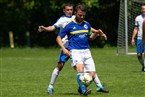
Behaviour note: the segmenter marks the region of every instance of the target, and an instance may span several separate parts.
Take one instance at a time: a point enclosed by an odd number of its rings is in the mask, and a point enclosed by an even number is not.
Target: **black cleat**
[[[80,88],[79,86],[78,91],[79,93],[85,96],[88,96],[86,95],[91,94],[91,89],[87,89],[83,94]]]
[[[78,91],[81,95],[82,93],[82,92],[79,86]]]
[[[91,94],[91,89],[87,89],[83,94],[84,96],[88,96],[86,95]]]
[[[142,72],[145,72],[145,67],[142,67]]]

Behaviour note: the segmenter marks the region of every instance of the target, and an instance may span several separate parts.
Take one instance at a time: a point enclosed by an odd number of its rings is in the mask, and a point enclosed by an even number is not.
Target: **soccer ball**
[[[89,73],[82,73],[80,76],[80,81],[83,85],[88,86],[91,84],[93,78],[92,77]]]

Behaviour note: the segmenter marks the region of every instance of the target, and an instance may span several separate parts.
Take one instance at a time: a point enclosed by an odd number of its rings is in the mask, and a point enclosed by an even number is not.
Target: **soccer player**
[[[51,26],[46,27],[42,26],[39,26],[38,29],[39,32],[46,31],[53,31],[58,28],[60,28],[60,30],[62,29],[64,25],[65,25],[69,22],[75,18],[75,15],[71,15],[73,14],[73,5],[69,3],[67,3],[63,5],[63,11],[65,15],[61,16],[57,21],[56,23]],[[48,87],[48,92],[49,94],[53,94],[54,90],[54,87],[53,87],[56,80],[66,61],[69,59],[69,56],[64,55],[61,49],[60,52],[58,63],[56,67],[54,69],[52,73],[50,83]],[[98,29],[100,30],[97,30],[93,28],[90,29],[94,32],[95,32],[101,36],[103,36],[105,39],[106,41],[107,39],[106,35],[101,31],[103,30]],[[63,41],[63,44],[66,48],[68,44],[68,41],[67,36],[65,36],[62,41]],[[100,85],[100,83],[99,79],[97,80],[95,80],[96,85]],[[97,90],[103,92],[107,92],[102,89],[104,88],[98,89],[98,88],[97,86]]]
[[[145,50],[145,20],[144,18],[143,25],[143,33],[142,42],[142,46],[144,50]],[[144,57],[145,55],[145,51],[144,52]],[[145,61],[145,60],[144,59],[144,61]]]
[[[132,40],[131,41],[132,45],[135,45],[135,38],[137,35],[136,45],[137,57],[142,66],[142,69],[141,69],[144,73],[145,71],[145,66],[143,53],[144,51],[142,47],[142,26],[145,15],[145,4],[142,4],[141,6],[141,10],[142,14],[137,16],[135,20],[135,25],[132,36]]]
[[[145,20],[144,18],[143,25],[143,34],[142,41],[142,45],[144,52],[144,66],[145,64]],[[145,72],[145,69],[144,70]]]
[[[82,85],[79,79],[80,74],[87,72],[91,74],[94,80],[96,80],[100,83],[99,84],[97,87],[98,91],[103,91],[107,93],[110,92],[107,90],[102,86],[96,73],[95,66],[93,59],[91,55],[91,53],[89,49],[90,48],[89,43],[89,39],[94,39],[96,37],[96,33],[92,34],[91,29],[91,27],[89,23],[85,21],[84,20],[86,13],[86,7],[84,5],[78,4],[75,9],[75,16],[76,16],[74,20],[67,24],[59,33],[56,40],[57,40],[57,42],[60,47],[65,55],[70,56],[71,60],[71,65],[77,72],[77,81],[79,86],[78,91],[80,94],[87,95],[92,91],[89,89],[84,85]],[[66,35],[68,36],[69,44],[67,48],[64,46],[62,40]]]

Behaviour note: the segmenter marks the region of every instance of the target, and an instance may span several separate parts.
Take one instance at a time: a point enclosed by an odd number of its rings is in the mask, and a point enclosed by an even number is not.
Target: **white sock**
[[[102,86],[102,85],[96,73],[96,76],[93,81],[95,81],[93,82],[97,85],[95,86]]]
[[[59,73],[59,71],[56,67],[53,71],[50,82],[50,86],[51,84],[53,86]]]

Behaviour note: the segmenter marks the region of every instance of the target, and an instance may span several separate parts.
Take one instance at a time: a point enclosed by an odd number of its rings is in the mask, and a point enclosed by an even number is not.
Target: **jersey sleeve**
[[[63,24],[63,21],[61,16],[57,21],[55,21],[57,22],[52,25],[56,27],[54,28],[62,28]]]
[[[91,29],[88,33],[89,37],[92,33],[92,32]]]
[[[88,35],[90,36],[92,34],[91,27],[91,26],[88,22],[88,31],[89,29]]]
[[[138,19],[138,17],[136,17],[134,26],[137,27],[139,26]]]
[[[70,31],[68,31],[68,27],[66,25],[65,27],[61,29],[57,36],[60,36],[62,38],[66,36],[64,35],[68,35],[66,34]]]

